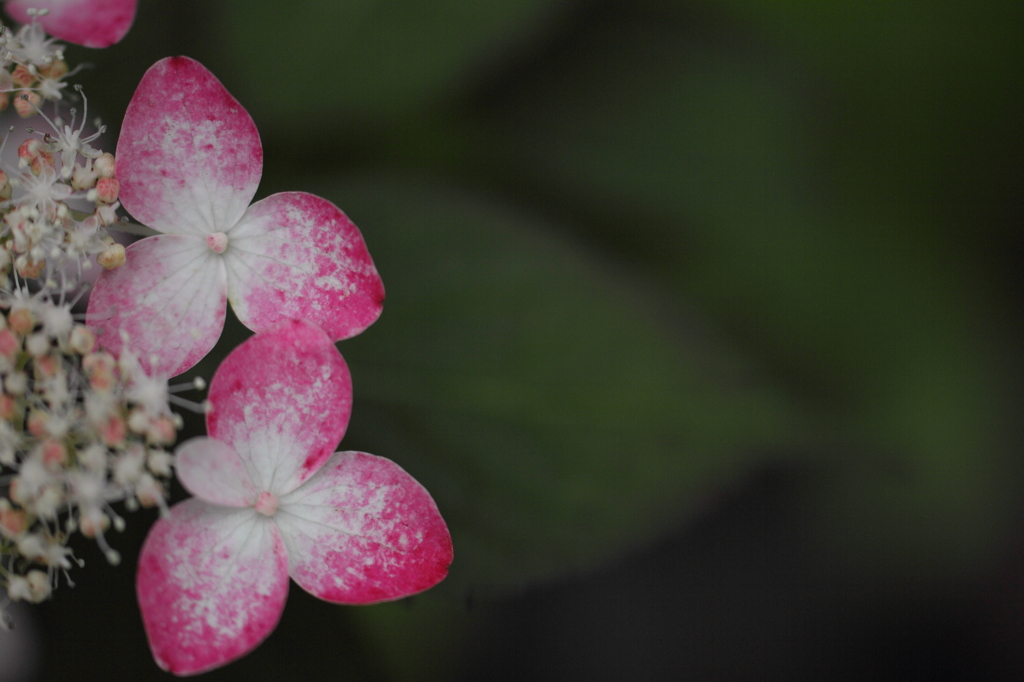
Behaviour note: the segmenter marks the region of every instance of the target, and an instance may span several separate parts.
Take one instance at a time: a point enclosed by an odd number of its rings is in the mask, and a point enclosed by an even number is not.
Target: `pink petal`
[[[281,617],[288,591],[287,556],[280,534],[272,522],[249,509],[239,510],[213,506],[191,498],[173,507],[168,518],[159,519],[150,531],[140,555],[136,586],[142,617],[154,658],[162,668],[179,675],[200,673],[225,664],[250,652],[272,632]]]
[[[129,348],[137,354],[143,366],[151,375],[176,375],[195,365],[215,344],[223,328],[226,311],[226,276],[220,256],[212,252],[201,239],[182,235],[159,235],[138,241],[127,248],[125,265],[103,272],[95,284],[88,305],[87,322],[99,335],[100,345],[117,355],[123,347],[120,330],[127,332]]]
[[[262,171],[262,146],[254,123],[244,108],[235,100],[214,75],[198,62],[186,57],[173,57],[156,62],[144,75],[127,109],[117,147],[117,176],[120,182],[120,201],[137,220],[161,232],[205,235],[228,230],[238,222],[254,196]]]
[[[207,431],[209,436],[230,444],[238,453],[256,489],[280,496],[291,491],[312,475],[330,456],[346,430],[351,410],[351,379],[346,363],[329,338],[316,325],[301,321],[286,321],[270,331],[255,335],[233,350],[220,365],[211,381],[208,396],[213,408],[207,414]]]
[[[119,42],[125,35],[133,23],[137,0],[8,0],[7,11],[14,19],[23,24],[32,21],[26,10],[33,8],[50,10],[48,14],[40,19],[41,24],[49,34],[62,40],[92,48],[104,48]]]
[[[180,445],[176,450],[175,467],[178,479],[189,493],[209,503],[232,507],[252,506],[257,500],[258,493],[253,487],[241,459],[231,446],[221,441],[207,437],[195,437]]]
[[[356,335],[377,319],[381,312],[384,295],[383,285],[359,231],[343,212],[327,200],[302,192],[288,192],[273,195],[252,205],[238,224],[229,234],[229,245],[225,255],[229,284],[228,295],[234,311],[242,322],[255,331],[263,331],[283,319],[306,319],[318,325],[335,341]]]
[[[451,539],[447,528],[433,500],[426,489],[396,464],[387,459],[359,452],[342,452],[334,455],[320,471],[302,486],[281,499],[275,519],[288,550],[291,577],[308,592],[322,599],[337,603],[364,604],[400,598],[432,587],[445,577],[453,556]]]

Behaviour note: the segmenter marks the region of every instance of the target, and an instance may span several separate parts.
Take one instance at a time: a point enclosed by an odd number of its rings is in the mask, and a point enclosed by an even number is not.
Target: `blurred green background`
[[[427,486],[449,524],[456,552],[449,579],[428,594],[376,607],[336,607],[311,599],[294,586],[281,625],[259,650],[208,679],[485,680],[822,680],[1024,680],[1024,407],[1021,261],[1024,256],[1024,6],[1019,1],[513,0],[141,0],[135,25],[124,42],[104,52],[69,48],[69,60],[97,66],[79,77],[96,110],[115,128],[145,68],[166,55],[188,54],[208,66],[253,115],[266,148],[260,197],[282,190],[309,190],[333,200],[360,226],[388,289],[383,317],[360,337],[339,344],[355,379],[355,411],[343,447],[391,457]],[[134,601],[132,560],[153,515],[140,514],[114,542],[127,561],[111,570],[88,544],[77,550],[90,564],[37,613],[44,651],[40,677],[164,679],[150,659]],[[207,376],[246,333],[235,322],[198,373]]]

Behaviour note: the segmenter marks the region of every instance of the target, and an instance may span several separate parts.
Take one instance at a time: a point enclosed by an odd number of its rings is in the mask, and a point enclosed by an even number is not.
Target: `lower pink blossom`
[[[351,406],[351,382],[346,364],[326,333],[308,322],[288,321],[243,343],[229,355],[215,373],[209,389],[208,437],[189,440],[177,449],[177,470],[180,481],[195,497],[177,505],[153,527],[142,549],[137,576],[137,593],[150,645],[158,665],[173,673],[186,676],[216,668],[248,653],[274,630],[285,605],[289,576],[312,595],[337,604],[366,604],[397,599],[430,588],[445,577],[453,555],[448,529],[429,493],[396,463],[361,452],[332,452],[346,429]]]

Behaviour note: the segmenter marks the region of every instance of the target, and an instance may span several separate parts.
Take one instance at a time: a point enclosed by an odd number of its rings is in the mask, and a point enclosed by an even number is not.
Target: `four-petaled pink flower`
[[[157,360],[146,368],[153,374],[177,375],[197,363],[215,344],[223,328],[228,298],[239,320],[255,332],[263,331],[286,319],[304,319],[320,326],[334,342],[357,334],[375,321],[382,309],[384,289],[362,237],[355,225],[330,201],[302,192],[278,193],[250,205],[262,173],[262,146],[253,120],[210,71],[194,60],[178,57],[161,60],[146,72],[127,109],[116,152],[121,203],[137,220],[162,233],[130,245],[125,266],[102,273],[91,295],[88,309],[90,326],[100,331],[100,344],[116,354],[121,350],[123,330],[143,361]]]
[[[211,412],[206,416],[209,436],[188,441],[177,450],[178,479],[195,497],[178,504],[152,528],[141,552],[136,589],[153,656],[161,667],[179,675],[199,673],[222,665],[250,652],[274,629],[282,613],[291,576],[301,587],[317,597],[336,603],[365,604],[395,599],[427,589],[444,578],[453,555],[449,532],[428,492],[406,472],[387,459],[356,452],[331,453],[346,429],[351,406],[351,379],[342,356],[322,330],[306,322],[287,321],[271,331],[254,336],[235,349],[219,367],[210,385]]]
[[[46,31],[53,36],[62,40],[92,48],[104,48],[119,42],[131,27],[135,16],[137,0],[8,0],[7,11],[17,21],[26,24],[34,19],[29,13],[29,9],[46,10],[47,14],[37,19]]]

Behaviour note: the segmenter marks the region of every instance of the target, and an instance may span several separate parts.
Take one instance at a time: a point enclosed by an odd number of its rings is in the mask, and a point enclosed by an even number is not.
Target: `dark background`
[[[104,51],[69,48],[69,61],[96,65],[79,76],[94,110],[115,128],[145,68],[166,55],[188,54],[208,66],[253,115],[266,148],[260,197],[282,190],[309,190],[335,201],[361,228],[389,292],[382,318],[362,335],[339,344],[355,379],[354,413],[342,447],[390,457],[427,485],[451,528],[456,554],[449,579],[427,594],[379,607],[339,607],[316,601],[294,586],[280,626],[259,650],[208,679],[481,680],[1024,680],[1024,552],[1021,277],[1024,248],[1024,6],[1020,2],[679,0],[141,0],[134,28],[122,43]],[[134,556],[155,514],[141,512],[113,542],[126,561],[111,569],[87,542],[75,548],[88,564],[36,612],[41,679],[165,679],[149,656],[133,593]],[[246,333],[235,322],[198,373],[206,377]],[[185,437],[203,431],[193,417]]]

